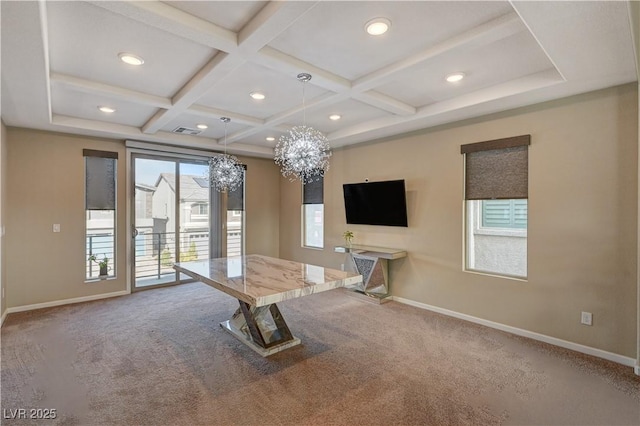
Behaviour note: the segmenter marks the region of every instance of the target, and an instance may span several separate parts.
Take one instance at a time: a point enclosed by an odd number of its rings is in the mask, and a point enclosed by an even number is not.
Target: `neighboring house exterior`
[[[192,260],[194,248],[199,258],[208,257],[209,235],[209,217],[210,213],[209,194],[210,189],[208,179],[201,176],[180,174],[179,224],[178,222],[180,250],[185,261],[185,256]],[[175,174],[169,173],[161,173],[156,181],[151,203],[151,216],[153,220],[153,233],[164,236],[160,242],[163,252],[168,247],[172,247],[176,222],[176,190],[175,186],[176,180]],[[242,221],[242,213],[229,211],[227,215],[227,223],[228,255],[241,255]],[[158,250],[154,249],[154,256]],[[153,242],[158,243],[157,238]],[[171,252],[172,257],[176,254]],[[185,255],[191,253],[190,257]]]
[[[192,175],[180,175],[180,198],[178,206],[180,212],[178,225],[180,250],[183,255],[191,250],[192,256],[194,250],[201,255],[208,256],[209,222],[209,186],[206,178]],[[176,254],[170,249],[174,246],[176,223],[176,175],[171,173],[161,173],[156,182],[152,200],[152,210],[154,242],[159,244],[163,251],[168,250],[172,260]],[[158,249],[154,249],[155,256]]]

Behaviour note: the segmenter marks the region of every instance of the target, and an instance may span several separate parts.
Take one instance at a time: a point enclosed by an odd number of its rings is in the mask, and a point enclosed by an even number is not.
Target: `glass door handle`
[[[137,237],[139,233],[137,229],[135,228],[133,228],[133,233],[132,231],[133,237],[133,238]]]

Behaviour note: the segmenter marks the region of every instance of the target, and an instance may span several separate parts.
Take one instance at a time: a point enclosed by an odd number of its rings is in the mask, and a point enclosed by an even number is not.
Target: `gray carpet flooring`
[[[302,345],[264,359],[218,327],[236,310],[238,301],[203,284],[195,283],[137,293],[129,296],[9,315],[1,331],[1,397],[3,424],[128,425],[482,425],[506,424],[583,425],[640,424],[640,379],[627,367],[394,302],[378,306],[349,297],[339,290],[288,301],[278,305]],[[56,409],[55,420],[5,419],[19,409]]]

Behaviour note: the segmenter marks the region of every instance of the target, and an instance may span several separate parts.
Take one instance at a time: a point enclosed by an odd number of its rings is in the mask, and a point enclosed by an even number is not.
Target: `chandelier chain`
[[[226,117],[221,117],[220,120],[224,122],[224,153],[226,156],[227,152],[227,125],[230,120],[230,118]]]
[[[302,85],[302,91],[303,97],[302,95],[303,117],[303,125],[306,126],[306,113],[305,94],[306,82],[307,81],[303,80]]]

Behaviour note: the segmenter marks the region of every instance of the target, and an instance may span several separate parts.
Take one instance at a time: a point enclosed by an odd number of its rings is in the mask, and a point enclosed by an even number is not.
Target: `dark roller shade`
[[[465,190],[465,199],[470,200],[505,199],[519,199],[528,198],[528,146],[530,142],[530,135],[466,145],[461,146],[461,152],[465,154],[465,171],[466,175]]]
[[[244,169],[243,180],[241,184],[234,190],[228,192],[227,201],[227,211],[244,211],[244,191],[247,165],[242,165]]]
[[[83,156],[88,157],[92,157],[109,158],[118,159],[118,154],[117,152],[113,152],[96,150],[87,149],[83,149]]]
[[[318,180],[315,180],[306,184],[303,184],[303,204],[323,204],[324,177],[320,176]]]
[[[85,206],[86,210],[115,210],[116,206],[116,173],[117,153],[89,150],[84,150],[83,154],[85,157]]]

